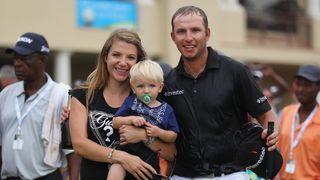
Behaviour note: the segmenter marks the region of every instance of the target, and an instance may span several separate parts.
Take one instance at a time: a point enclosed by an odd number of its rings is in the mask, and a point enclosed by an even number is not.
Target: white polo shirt
[[[19,176],[24,179],[34,179],[48,174],[54,171],[62,165],[62,150],[59,154],[59,160],[56,165],[56,167],[51,167],[45,164],[44,163],[44,149],[41,137],[43,120],[47,109],[51,93],[55,83],[47,73],[46,75],[48,80],[45,85],[38,90],[38,92],[31,96],[25,101],[25,95],[24,86],[22,81],[13,84],[1,91],[0,96],[0,143],[2,147],[2,166],[1,177],[4,178],[12,176]],[[29,111],[21,122],[21,136],[23,140],[23,146],[21,150],[14,150],[13,145],[14,137],[17,132],[18,125],[17,112],[17,105],[18,105],[22,116],[32,105],[35,100],[40,99]],[[43,96],[39,95],[43,93]]]

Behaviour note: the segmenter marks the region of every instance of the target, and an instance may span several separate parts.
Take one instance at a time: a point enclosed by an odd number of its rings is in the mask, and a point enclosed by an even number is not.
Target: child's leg
[[[126,174],[126,172],[123,167],[119,164],[112,164],[109,169],[109,174],[108,172],[107,180],[120,180],[125,178]]]

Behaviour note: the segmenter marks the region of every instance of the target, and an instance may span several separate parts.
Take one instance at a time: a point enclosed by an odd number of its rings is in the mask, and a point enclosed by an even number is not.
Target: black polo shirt
[[[232,132],[248,121],[247,118],[248,113],[255,118],[271,109],[265,97],[261,92],[253,77],[244,65],[226,56],[219,54],[210,47],[208,47],[208,58],[206,66],[203,72],[196,78],[189,75],[184,70],[181,57],[177,67],[168,73],[165,77],[164,99],[173,107],[181,129],[176,143],[178,152],[177,157],[177,162],[175,170],[176,175],[192,177],[208,174],[212,172],[208,167],[208,163],[211,166],[225,164],[233,161],[234,149],[232,142]]]

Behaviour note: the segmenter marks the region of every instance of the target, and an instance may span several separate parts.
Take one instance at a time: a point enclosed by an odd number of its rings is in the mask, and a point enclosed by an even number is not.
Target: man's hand
[[[263,129],[261,136],[262,139],[266,139],[266,144],[268,147],[268,151],[272,151],[275,149],[276,149],[279,137],[279,124],[277,118],[277,117],[274,112],[270,109],[269,111],[263,114],[256,118],[260,124],[264,127],[264,131]],[[270,135],[267,138],[267,133],[268,123],[269,121],[273,121],[274,123],[274,132]]]
[[[273,133],[267,137],[267,129],[264,129],[261,135],[262,140],[263,139],[266,139],[266,144],[268,147],[268,151],[272,151],[276,149],[279,137],[278,128],[275,128]]]

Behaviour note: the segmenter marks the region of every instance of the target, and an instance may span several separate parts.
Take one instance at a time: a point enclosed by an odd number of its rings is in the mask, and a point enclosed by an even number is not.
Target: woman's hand
[[[136,179],[140,180],[144,180],[153,179],[153,176],[156,172],[156,170],[151,167],[148,163],[146,163],[137,156],[131,155],[125,152],[121,151],[116,151],[119,153],[121,153],[122,154],[118,156],[121,157],[122,157],[119,163],[120,163],[125,170],[133,175]]]
[[[143,141],[145,144],[147,141],[147,136],[144,128],[137,127],[129,125],[123,125],[119,128],[120,140],[120,145],[131,144],[137,143]]]

